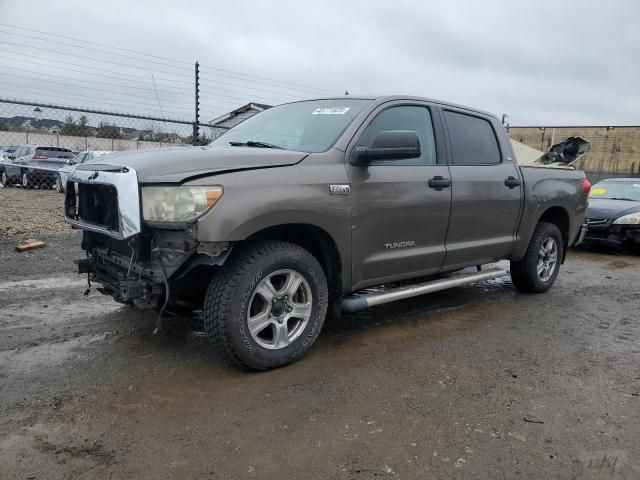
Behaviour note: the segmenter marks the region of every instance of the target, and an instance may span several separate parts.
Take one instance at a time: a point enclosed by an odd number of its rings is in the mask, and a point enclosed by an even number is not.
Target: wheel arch
[[[341,255],[338,246],[330,234],[322,228],[313,224],[293,223],[288,223],[264,228],[251,234],[245,241],[276,240],[288,241],[306,249],[317,259],[323,268],[328,284],[330,305],[334,305],[337,299],[341,298],[343,279],[343,267]]]

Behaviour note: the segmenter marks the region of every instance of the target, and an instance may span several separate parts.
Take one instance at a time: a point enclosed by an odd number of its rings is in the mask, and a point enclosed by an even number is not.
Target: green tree
[[[115,125],[116,124],[111,125],[106,122],[100,122],[99,126],[97,127],[97,131],[96,136],[101,138],[105,138],[118,139],[123,138],[119,127]]]
[[[90,129],[88,125],[88,121],[87,116],[83,115],[79,117],[77,128],[77,135],[80,136],[86,137],[90,135]]]
[[[60,135],[66,135],[70,136],[73,135],[77,135],[77,130],[78,126],[77,126],[73,117],[70,115],[66,117],[66,118],[62,126],[59,131]]]

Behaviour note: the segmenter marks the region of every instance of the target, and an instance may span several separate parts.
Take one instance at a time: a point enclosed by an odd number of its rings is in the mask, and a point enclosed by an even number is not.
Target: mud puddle
[[[95,343],[106,339],[109,333],[79,336],[66,340],[45,343],[34,346],[29,346],[11,350],[0,351],[0,370],[5,374],[21,373],[32,372],[39,369],[56,367],[62,363],[69,360],[79,360],[83,357],[83,353],[82,349],[90,346]]]

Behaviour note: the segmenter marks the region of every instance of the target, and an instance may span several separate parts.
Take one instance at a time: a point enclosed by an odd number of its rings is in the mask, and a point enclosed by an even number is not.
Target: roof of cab
[[[461,109],[491,117],[497,119],[495,114],[475,108],[430,98],[407,95],[388,95],[382,96],[350,95],[344,96],[326,97],[312,98],[288,103],[296,103],[305,101],[328,100],[337,100],[350,99],[375,101],[377,103],[383,103],[391,101],[406,100],[413,101],[411,100],[423,101],[436,104],[445,107],[451,107]]]

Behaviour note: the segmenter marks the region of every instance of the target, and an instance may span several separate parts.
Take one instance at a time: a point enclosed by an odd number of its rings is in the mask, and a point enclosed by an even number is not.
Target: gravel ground
[[[78,252],[73,237],[61,237],[60,244],[48,246],[60,256],[39,274],[28,264],[48,257],[3,256],[0,310],[0,477],[15,479],[101,479],[105,478],[194,479],[419,479],[640,479],[640,327],[639,258],[573,251],[553,290],[543,295],[519,295],[508,280],[486,282],[372,309],[327,325],[310,354],[296,364],[270,372],[251,375],[226,366],[187,319],[172,319],[161,334],[153,337],[154,315],[122,307],[94,291],[83,297],[84,279],[66,272]]]
[[[63,209],[64,195],[52,190],[31,190],[14,187],[0,188],[0,240],[20,240],[30,238],[40,239],[40,237],[69,233],[71,229],[69,225],[64,222]]]

